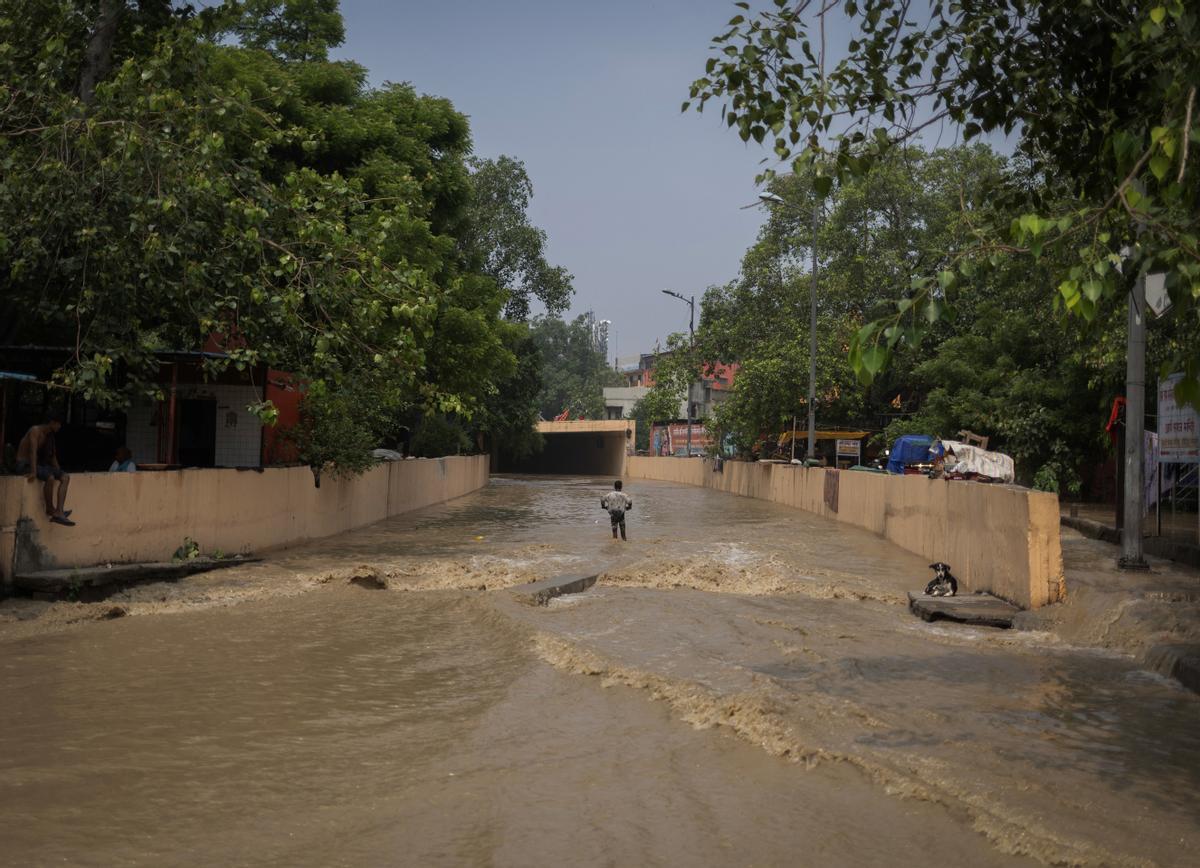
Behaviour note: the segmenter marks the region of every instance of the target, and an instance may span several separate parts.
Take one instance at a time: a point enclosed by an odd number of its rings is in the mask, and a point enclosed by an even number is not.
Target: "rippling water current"
[[[590,479],[497,479],[476,495],[276,555],[266,562],[126,591],[105,604],[7,602],[0,611],[0,862],[14,865],[930,865],[1055,864],[1192,865],[1200,851],[1200,699],[1121,656],[1065,645],[1050,634],[923,624],[906,613],[903,594],[926,581],[925,563],[876,537],[801,512],[709,491],[652,483],[631,484],[630,543],[613,543],[598,501],[607,484]],[[594,590],[535,609],[514,601],[505,586],[580,570],[602,574]],[[104,620],[116,605],[130,616]]]

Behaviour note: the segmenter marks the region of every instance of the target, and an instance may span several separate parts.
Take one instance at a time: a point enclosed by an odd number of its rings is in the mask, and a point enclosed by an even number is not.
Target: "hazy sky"
[[[524,161],[535,188],[531,219],[549,234],[549,259],[574,273],[576,293],[571,316],[589,309],[614,323],[609,349],[623,355],[649,350],[671,331],[687,331],[688,306],[661,293],[664,287],[699,297],[707,286],[731,280],[765,216],[757,209],[739,210],[756,199],[754,179],[765,151],[719,125],[717,114],[679,113],[691,81],[703,74],[709,40],[738,10],[728,0],[342,0],[348,38],[335,56],[354,59],[369,68],[372,83],[410,81],[418,91],[448,98],[470,118],[476,153],[487,158],[506,154]]]

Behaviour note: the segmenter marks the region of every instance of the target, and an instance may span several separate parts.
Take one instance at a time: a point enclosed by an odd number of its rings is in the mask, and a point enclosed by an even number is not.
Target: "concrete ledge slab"
[[[910,610],[927,622],[942,619],[975,625],[1011,628],[1014,615],[1020,612],[1019,608],[1001,599],[985,593],[958,595],[952,597],[930,596],[920,593],[908,592]]]
[[[1162,675],[1174,678],[1191,691],[1200,693],[1200,644],[1165,644],[1152,647],[1145,655],[1144,659],[1148,667]]]
[[[530,605],[544,606],[553,598],[561,595],[579,593],[587,590],[597,581],[598,573],[582,575],[565,575],[511,588],[510,592],[519,600]]]

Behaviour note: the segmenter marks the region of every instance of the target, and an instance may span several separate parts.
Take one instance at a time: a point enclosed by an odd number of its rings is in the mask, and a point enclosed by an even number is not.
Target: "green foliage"
[[[1007,259],[959,290],[955,315],[922,325],[921,341],[898,340],[888,367],[863,386],[850,364],[846,349],[860,327],[888,306],[889,286],[915,261],[937,266],[939,256],[963,231],[962,201],[978,211],[983,194],[1010,170],[1003,160],[979,145],[926,153],[911,147],[879,161],[871,173],[836,187],[821,207],[816,239],[821,261],[818,276],[817,420],[819,427],[885,428],[884,443],[910,432],[953,438],[963,428],[991,436],[991,446],[1012,455],[1024,482],[1044,467],[1065,491],[1078,491],[1080,464],[1103,460],[1107,446],[1101,432],[1109,401],[1120,391],[1124,372],[1124,320],[1121,311],[1111,311],[1083,332],[1064,315],[1045,310],[1043,290],[1053,262]],[[744,455],[761,435],[776,435],[807,415],[809,266],[812,241],[812,184],[804,175],[776,178],[771,187],[784,203],[774,207],[757,243],[745,254],[740,280],[707,293],[696,344],[699,357],[742,364],[729,399],[717,408],[714,428],[730,435]],[[1200,339],[1200,327],[1170,316],[1152,331],[1147,354],[1152,367]]]
[[[196,559],[201,555],[199,544],[190,537],[185,537],[183,543],[174,553],[172,557],[172,562],[184,562]]]
[[[897,300],[891,311],[864,322],[851,343],[851,364],[866,383],[881,373],[901,342],[914,343],[934,323],[953,313],[963,291],[1010,256],[1046,261],[1049,272],[1042,298],[1089,322],[1122,303],[1134,275],[1163,271],[1177,316],[1194,322],[1200,310],[1200,214],[1194,206],[1200,187],[1194,156],[1200,133],[1194,120],[1200,51],[1200,18],[1193,4],[1172,0],[1144,5],[1115,0],[1028,3],[1022,0],[972,4],[933,0],[927,19],[910,14],[907,0],[847,0],[843,4],[783,3],[756,15],[736,15],[713,43],[714,53],[691,92],[698,110],[713,97],[722,102],[722,118],[744,138],[766,143],[798,173],[809,172],[811,188],[824,197],[840,182],[867,174],[888,152],[941,122],[956,124],[965,140],[998,130],[1016,136],[1028,184],[1006,182],[988,195],[993,207],[983,214],[964,208],[966,237],[943,249],[938,262],[914,263],[890,291]],[[1200,347],[1192,344],[1164,364],[1187,372],[1176,397],[1200,401]],[[849,20],[849,40],[836,63],[826,58],[826,17],[840,12]]]
[[[301,400],[299,423],[283,435],[296,446],[298,459],[319,473],[328,472],[335,477],[359,474],[376,463],[372,451],[387,434],[394,418],[381,404],[372,402],[366,385],[351,380],[332,387],[321,381],[310,384]]]
[[[1044,465],[1035,475],[1032,487],[1038,490],[1051,492],[1058,494],[1060,489],[1056,471],[1057,468],[1053,468],[1048,465]]]
[[[393,423],[376,419],[378,407],[397,417],[411,409],[471,416],[514,374],[517,360],[500,332],[499,314],[510,291],[462,251],[471,220],[485,221],[487,207],[472,203],[468,120],[443,99],[418,95],[409,84],[369,88],[361,66],[323,59],[343,35],[335,0],[230,1],[197,14],[175,13],[167,2],[78,4],[67,0],[38,0],[28,14],[0,18],[0,246],[3,255],[0,339],[73,346],[72,358],[55,375],[60,384],[108,407],[159,397],[157,353],[202,348],[213,335],[223,340],[227,356],[206,362],[207,373],[266,365],[291,372],[307,385],[302,455],[318,469],[332,461],[348,470],[362,469],[370,439]],[[84,66],[101,74],[85,105],[76,91]],[[105,45],[110,62],[92,64],[89,45]],[[269,421],[275,409],[264,403],[255,408]]]
[[[653,425],[675,421],[679,416],[680,402],[685,394],[669,387],[669,380],[657,382],[645,396],[636,402],[631,411],[631,416],[636,422],[635,450],[649,450],[651,429]]]
[[[656,421],[666,421],[676,418],[680,402],[687,398],[689,387],[701,377],[703,364],[694,344],[688,335],[676,332],[667,336],[667,349],[656,356],[653,369],[654,382],[650,392],[646,397],[668,414],[659,417]]]
[[[921,398],[915,415],[890,425],[886,433],[889,441],[904,433],[926,433],[953,439],[963,429],[990,434],[991,446],[1013,456],[1020,477],[1027,482],[1033,470],[1054,464],[1056,479],[1078,486],[1077,466],[1084,455],[1098,456],[1105,399],[1116,391],[1120,376],[1115,369],[1097,376],[1081,359],[1082,340],[1061,317],[1046,317],[1037,310],[1039,274],[1026,268],[1014,268],[993,275],[988,285],[964,294],[959,324],[947,337],[928,339],[921,349],[897,358],[897,368],[906,369],[905,384]]]
[[[745,255],[739,280],[710,290],[704,298],[696,346],[702,359],[742,363],[729,398],[717,408],[714,427],[720,435],[729,434],[744,454],[762,434],[775,434],[790,426],[792,417],[807,418],[810,345],[811,264],[814,238],[819,255],[817,297],[816,414],[821,427],[875,425],[870,403],[892,385],[886,378],[870,390],[861,384],[846,351],[863,322],[886,308],[890,286],[916,262],[934,261],[957,228],[961,190],[977,190],[998,172],[1002,162],[985,149],[963,148],[926,154],[914,148],[881,161],[870,175],[846,181],[822,201],[814,197],[811,172],[775,178],[770,190],[783,201],[773,206],[756,244]]]
[[[472,445],[468,434],[458,422],[440,414],[427,414],[413,434],[410,448],[412,454],[418,457],[436,457],[460,454],[471,451]]]
[[[504,323],[503,333],[506,346],[513,354],[516,360],[515,370],[509,378],[497,384],[496,391],[488,397],[483,411],[478,420],[479,428],[491,436],[499,455],[513,462],[519,462],[541,451],[544,439],[536,429],[538,417],[538,399],[542,384],[542,362],[540,353],[526,323]]]
[[[572,276],[563,268],[550,265],[545,258],[546,232],[529,222],[527,212],[534,188],[522,161],[501,155],[497,160],[477,159],[471,161],[473,171],[470,177],[472,194],[468,217],[468,226],[461,243],[465,254],[476,262],[480,271],[493,279],[508,295],[503,312],[508,319],[524,320],[529,317],[531,299],[540,300],[548,316],[559,316],[567,309],[572,292]]]
[[[638,420],[640,426],[643,422],[649,425],[675,421],[679,418],[681,403],[683,396],[667,388],[663,388],[663,384],[657,383],[649,392],[634,405],[631,415]]]
[[[298,61],[325,60],[328,48],[339,46],[345,38],[344,24],[339,8],[339,0],[244,0],[239,4],[241,11],[231,29],[244,45],[269,51],[284,59]]]
[[[585,316],[580,316],[569,323],[556,317],[536,317],[531,323],[531,334],[541,356],[542,384],[538,399],[538,407],[543,419],[552,419],[567,408],[571,418],[599,419],[604,417],[603,387],[621,385],[621,377],[609,367],[603,353],[597,347]]]

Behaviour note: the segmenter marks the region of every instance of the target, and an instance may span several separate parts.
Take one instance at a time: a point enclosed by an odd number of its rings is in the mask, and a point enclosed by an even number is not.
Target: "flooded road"
[[[103,604],[7,602],[0,609],[0,862],[5,864],[590,865],[1192,864],[1200,846],[1200,699],[1119,655],[1068,646],[1046,632],[982,630],[918,622],[904,608],[904,592],[926,581],[926,563],[865,532],[771,504],[661,483],[630,483],[629,544],[613,543],[599,501],[608,484],[575,479],[500,479],[467,498],[273,556],[267,562],[130,590]],[[593,591],[536,609],[515,602],[503,587],[583,569],[603,573]],[[101,620],[115,606],[130,617]]]

